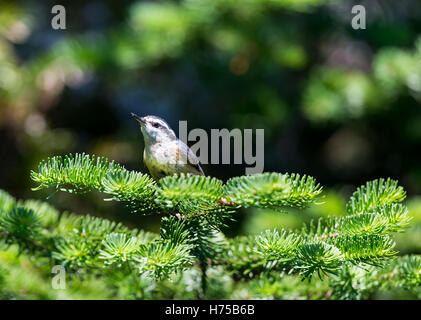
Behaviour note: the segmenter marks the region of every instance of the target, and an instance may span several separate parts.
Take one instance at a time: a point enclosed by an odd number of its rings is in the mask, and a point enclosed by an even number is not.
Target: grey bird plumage
[[[175,133],[169,126],[165,120],[156,116],[148,116],[140,117],[133,113],[131,115],[139,122],[144,139],[145,147],[143,156],[145,164],[154,180],[158,180],[166,176],[172,175],[176,173],[182,173],[196,175],[204,175],[198,159],[188,146],[176,137]]]

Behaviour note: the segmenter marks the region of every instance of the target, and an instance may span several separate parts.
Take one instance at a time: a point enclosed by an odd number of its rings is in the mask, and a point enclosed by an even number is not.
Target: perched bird
[[[132,117],[136,119],[140,124],[142,133],[144,138],[145,146],[143,158],[146,166],[154,179],[158,180],[166,176],[172,175],[176,173],[183,173],[195,175],[204,175],[198,159],[188,146],[176,137],[174,132],[162,118],[155,116],[148,116],[140,117],[131,112]]]

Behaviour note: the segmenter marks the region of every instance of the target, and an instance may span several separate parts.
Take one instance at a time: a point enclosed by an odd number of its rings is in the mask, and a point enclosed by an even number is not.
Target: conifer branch
[[[112,196],[109,200],[124,201],[136,211],[145,211],[150,210],[153,206],[152,197],[154,193],[154,181],[148,176],[141,173],[128,171],[120,165],[103,157],[97,157],[84,154],[70,154],[63,157],[59,156],[53,157],[41,162],[38,167],[38,172],[31,171],[31,179],[39,184],[33,191],[50,188],[77,194],[96,190]]]
[[[328,219],[320,219],[316,225],[312,224],[308,227],[302,228],[302,235],[295,235],[284,230],[278,231],[268,231],[256,237],[256,244],[255,251],[261,254],[262,264],[266,261],[278,261],[270,268],[278,268],[282,270],[298,271],[299,274],[305,277],[311,277],[314,273],[321,277],[329,273],[336,274],[344,263],[379,265],[383,260],[391,257],[397,253],[393,249],[395,244],[390,234],[397,232],[401,232],[408,226],[411,219],[408,215],[408,209],[400,203],[404,198],[406,193],[394,181],[390,180],[385,181],[381,179],[370,182],[357,190],[351,198],[352,209],[347,213],[356,212],[340,218]]]
[[[320,219],[305,226],[299,231],[281,230],[266,231],[256,236],[242,236],[227,240],[220,231],[226,220],[234,218],[233,212],[242,207],[269,208],[279,210],[288,207],[303,208],[319,200],[322,189],[313,177],[292,174],[266,173],[229,179],[226,184],[215,178],[199,176],[177,175],[166,177],[156,183],[148,175],[127,170],[120,165],[106,159],[82,154],[54,157],[40,163],[37,172],[31,172],[31,178],[39,184],[34,190],[50,188],[75,193],[82,193],[95,190],[111,196],[105,200],[122,201],[134,211],[162,214],[160,235],[128,228],[122,224],[88,215],[82,216],[59,212],[48,204],[37,200],[17,201],[5,192],[0,191],[0,253],[3,247],[9,250],[13,244],[18,245],[20,252],[36,255],[67,267],[70,274],[82,269],[86,273],[109,276],[113,279],[130,279],[131,285],[154,287],[175,273],[200,269],[200,297],[205,297],[209,286],[208,275],[217,267],[236,280],[270,286],[274,275],[288,279],[296,277],[312,279],[316,274],[322,281],[329,281],[336,290],[330,295],[340,298],[360,298],[372,293],[376,286],[355,285],[355,281],[380,283],[381,277],[391,279],[397,285],[412,291],[420,284],[420,258],[416,256],[393,258],[397,255],[393,235],[406,229],[412,220],[403,202],[406,194],[396,181],[380,179],[372,181],[357,189],[351,197],[344,216]]]
[[[226,196],[229,201],[245,207],[254,207],[280,209],[285,206],[302,208],[315,201],[323,189],[316,182],[314,178],[305,175],[301,177],[300,175],[294,174],[265,173],[249,176],[237,177],[229,179],[225,187]]]
[[[356,214],[371,211],[378,207],[393,203],[400,203],[405,199],[406,193],[400,185],[399,187],[397,181],[390,179],[385,180],[382,178],[368,182],[363,186],[357,189],[351,197],[347,205],[347,214]]]

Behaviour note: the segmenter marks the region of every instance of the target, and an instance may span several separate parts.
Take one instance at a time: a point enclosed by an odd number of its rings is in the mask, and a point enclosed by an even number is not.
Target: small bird
[[[158,180],[164,177],[178,173],[182,173],[205,176],[198,159],[192,151],[187,145],[177,138],[175,134],[166,121],[159,117],[150,115],[141,117],[131,112],[132,117],[136,119],[140,124],[142,133],[144,138],[145,146],[143,158],[146,166],[154,179]]]

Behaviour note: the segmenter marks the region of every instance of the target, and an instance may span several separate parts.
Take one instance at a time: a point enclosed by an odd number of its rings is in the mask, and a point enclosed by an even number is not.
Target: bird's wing
[[[190,148],[184,143],[180,140],[178,140],[177,143],[177,159],[182,163],[187,164],[191,167],[198,172],[193,172],[199,175],[205,175],[202,168],[201,168],[199,159],[196,156]]]

